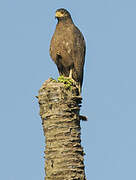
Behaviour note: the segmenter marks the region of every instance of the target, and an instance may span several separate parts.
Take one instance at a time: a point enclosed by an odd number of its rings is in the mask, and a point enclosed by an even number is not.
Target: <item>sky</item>
[[[0,91],[0,179],[7,180],[40,180],[44,179],[44,138],[39,109],[38,101],[35,97],[38,93],[38,91],[44,81],[50,77],[57,78],[58,74],[56,66],[51,59],[49,55],[49,49],[50,41],[56,26],[56,21],[54,17],[56,9],[60,8],[64,8],[68,9],[72,16],[74,23],[77,25],[84,35],[87,47],[84,78],[82,95],[83,99],[81,114],[88,116],[88,122],[81,122],[82,143],[85,153],[85,167],[86,175],[88,180],[123,180],[136,180],[136,95],[136,0],[74,0],[67,1],[63,0],[5,0],[0,2],[0,83],[1,81]]]

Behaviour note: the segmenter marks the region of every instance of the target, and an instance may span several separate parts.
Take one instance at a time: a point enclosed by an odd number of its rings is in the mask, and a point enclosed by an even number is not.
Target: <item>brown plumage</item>
[[[56,12],[56,16],[55,16],[58,20],[54,34],[51,40],[50,49],[50,55],[53,60],[57,66],[60,75],[74,79],[79,88],[79,94],[81,91],[83,79],[83,72],[85,57],[85,41],[83,36],[79,29],[75,26],[72,20],[70,13],[65,9],[58,9]]]

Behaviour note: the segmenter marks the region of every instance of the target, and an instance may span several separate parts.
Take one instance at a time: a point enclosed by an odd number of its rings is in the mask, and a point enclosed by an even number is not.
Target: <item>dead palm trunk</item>
[[[80,108],[81,98],[78,94],[78,89],[74,86],[71,87],[71,90],[67,90],[67,89],[63,83],[53,82],[55,81],[47,80],[42,86],[39,91],[38,97],[40,108],[40,115],[42,119],[42,123],[45,137],[46,137],[45,158],[45,180],[85,180],[84,161],[84,157],[83,159],[84,154],[83,149],[81,146],[80,131],[80,120],[81,118],[79,114]]]

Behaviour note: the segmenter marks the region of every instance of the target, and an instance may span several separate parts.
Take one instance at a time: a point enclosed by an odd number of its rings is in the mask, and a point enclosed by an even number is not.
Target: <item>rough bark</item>
[[[81,116],[79,114],[80,110],[80,106],[82,98],[78,94],[78,89],[74,86],[71,87],[71,90],[67,90],[67,89],[63,83],[54,82],[48,79],[42,86],[39,91],[38,97],[40,108],[40,115],[42,119],[42,123],[45,137],[46,141],[45,142],[46,145],[45,150],[45,180],[85,180],[84,161],[84,157],[83,159],[84,154],[83,149],[81,146],[80,131],[80,120]]]

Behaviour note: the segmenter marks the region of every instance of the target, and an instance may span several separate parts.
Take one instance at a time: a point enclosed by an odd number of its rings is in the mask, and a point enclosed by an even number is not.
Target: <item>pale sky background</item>
[[[51,77],[58,78],[58,72],[56,67],[49,55],[49,44],[57,22],[54,17],[55,12],[57,8],[65,8],[70,11],[75,23],[83,33],[86,39],[87,49],[84,79],[83,90],[83,105],[81,111],[82,114],[88,116],[88,122],[81,122],[82,144],[86,154],[85,158],[86,174],[88,180],[136,180],[136,0],[130,0],[59,0],[4,0],[0,2],[0,83],[0,146],[0,180],[44,180],[44,140],[43,131],[39,114],[39,107],[36,97],[39,89],[44,81]]]

